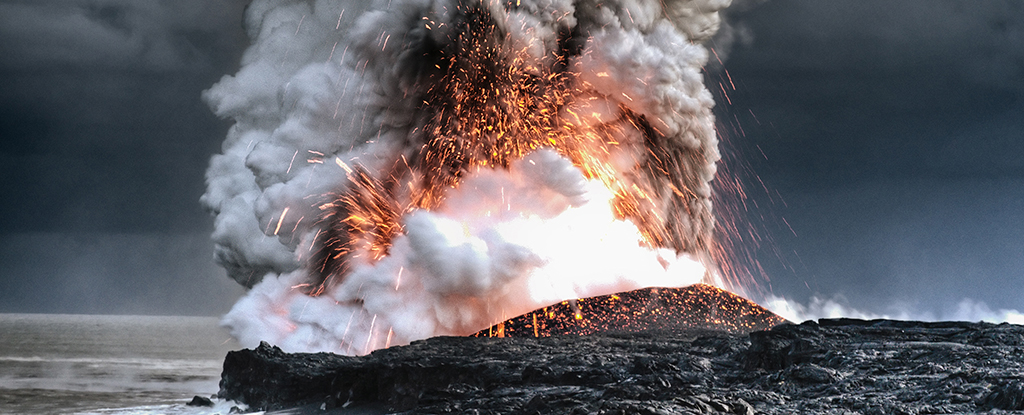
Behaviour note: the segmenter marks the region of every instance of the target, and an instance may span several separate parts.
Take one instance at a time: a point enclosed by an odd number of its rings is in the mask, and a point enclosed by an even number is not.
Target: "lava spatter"
[[[237,75],[226,77],[203,95],[217,114],[235,120],[221,154],[212,159],[203,203],[215,214],[216,258],[236,280],[252,288],[223,320],[245,347],[267,340],[293,351],[327,350],[354,355],[439,334],[468,335],[513,316],[562,301],[655,286],[678,287],[715,279],[717,265],[711,260],[714,243],[711,185],[719,157],[711,107],[715,104],[703,83],[702,69],[709,55],[701,43],[718,29],[718,11],[729,1],[687,0],[552,1],[396,0],[372,3],[255,0],[247,10],[246,28],[253,42]]]
[[[572,334],[581,335],[603,332],[639,332],[651,330],[709,329],[740,333],[747,333],[770,328],[785,321],[779,316],[750,301],[724,290],[704,284],[697,284],[682,288],[648,288],[601,296],[564,301],[502,322],[476,333],[476,337],[541,337]]]

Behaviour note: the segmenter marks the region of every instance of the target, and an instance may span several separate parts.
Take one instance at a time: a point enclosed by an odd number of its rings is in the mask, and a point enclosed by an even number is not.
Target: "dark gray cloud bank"
[[[226,73],[235,70],[246,41],[240,25],[244,1],[46,1],[0,1],[0,175],[5,196],[0,199],[0,312],[144,313],[149,314],[210,314],[226,311],[239,290],[225,280],[210,258],[213,245],[208,242],[210,219],[196,203],[204,188],[203,173],[210,155],[217,151],[228,125],[214,117],[199,98],[199,93]]]
[[[849,307],[879,314],[909,310],[943,319],[966,297],[992,308],[1024,310],[1019,287],[1024,280],[1024,72],[1024,3],[1013,1],[855,1],[775,0],[740,4],[729,13],[730,30],[717,40],[729,77],[719,68],[708,69],[711,82],[731,79],[717,109],[729,171],[744,172],[750,195],[760,206],[748,218],[766,241],[750,248],[765,269],[772,293],[803,303],[841,295]],[[0,312],[214,314],[226,311],[241,291],[212,262],[211,219],[198,205],[209,157],[217,152],[229,125],[215,118],[198,96],[223,75],[236,71],[246,40],[240,25],[245,1],[26,0],[0,1],[0,167],[4,197],[0,201]]]
[[[849,305],[878,313],[898,313],[901,309],[947,318],[964,298],[983,301],[993,308],[1024,309],[1020,288],[1024,276],[1024,116],[1024,3],[1009,1],[806,1],[774,0],[732,15],[749,39],[734,46],[726,68],[738,87],[730,96],[732,104],[718,107],[722,130],[769,187],[772,201],[761,191],[767,228],[780,254],[762,248],[758,258],[767,269],[774,292],[805,303],[813,296],[844,295]]]

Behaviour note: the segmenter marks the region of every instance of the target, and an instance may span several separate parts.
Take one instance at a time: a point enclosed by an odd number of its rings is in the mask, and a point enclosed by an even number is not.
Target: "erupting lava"
[[[221,154],[212,159],[204,202],[216,215],[217,258],[237,281],[253,288],[224,319],[246,347],[267,339],[291,350],[326,350],[355,354],[438,334],[470,334],[506,318],[561,301],[655,286],[680,286],[714,281],[711,182],[719,156],[711,112],[713,101],[700,73],[708,55],[701,43],[718,30],[718,13],[729,0],[452,0],[393,0],[361,13],[359,3],[256,0],[247,10],[247,27],[254,43],[237,75],[225,78],[204,95],[217,114],[236,119]],[[306,164],[294,162],[300,153],[313,155]]]
[[[541,148],[551,148],[572,161],[589,180],[597,180],[614,193],[614,214],[637,225],[647,246],[671,248],[679,252],[706,253],[712,220],[707,202],[710,196],[705,177],[693,177],[704,173],[686,167],[713,164],[718,157],[715,147],[688,147],[681,137],[663,137],[645,117],[624,105],[593,109],[593,86],[570,69],[571,59],[579,57],[586,40],[575,28],[562,28],[550,56],[540,60],[530,55],[529,45],[519,45],[505,27],[511,22],[499,23],[483,3],[467,2],[454,4],[455,9],[447,24],[424,16],[421,23],[429,30],[448,30],[451,42],[442,44],[426,42],[413,52],[422,55],[405,69],[414,73],[408,93],[422,98],[417,106],[418,122],[382,178],[374,177],[366,169],[344,166],[351,184],[343,193],[330,195],[331,200],[321,205],[321,228],[316,259],[319,279],[313,293],[322,293],[327,283],[350,272],[350,261],[377,261],[386,254],[393,238],[401,232],[401,215],[418,209],[432,210],[444,205],[446,189],[457,188],[462,176],[486,168],[508,169],[511,163]],[[679,133],[711,135],[713,131],[696,129]]]
[[[738,333],[747,333],[770,328],[786,320],[750,301],[722,289],[703,284],[696,284],[683,288],[649,288],[614,294],[566,301],[507,320],[476,333],[476,337],[541,337],[570,334],[582,335],[600,332],[635,332],[649,330],[712,329]]]

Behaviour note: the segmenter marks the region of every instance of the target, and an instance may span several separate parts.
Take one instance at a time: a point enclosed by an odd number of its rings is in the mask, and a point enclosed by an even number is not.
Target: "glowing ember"
[[[555,335],[576,334],[580,335],[598,332],[634,332],[648,330],[699,329],[712,329],[742,333],[768,329],[786,320],[748,300],[718,288],[703,284],[697,284],[684,288],[648,288],[621,293],[562,302],[505,321],[474,334],[479,337],[538,337]]]
[[[394,236],[401,232],[401,213],[420,209],[435,210],[445,204],[446,190],[457,187],[464,176],[482,168],[508,168],[511,163],[540,148],[551,148],[572,161],[589,180],[598,180],[615,194],[612,204],[617,219],[627,219],[639,228],[645,245],[707,256],[711,227],[709,173],[692,167],[712,165],[719,158],[715,148],[686,143],[686,135],[713,138],[693,141],[714,144],[713,131],[695,128],[677,133],[684,137],[668,137],[657,131],[645,117],[621,102],[616,109],[605,108],[607,120],[593,110],[594,90],[582,74],[570,70],[569,64],[583,52],[584,36],[567,29],[559,33],[552,56],[538,62],[525,45],[519,45],[505,28],[510,22],[499,22],[486,6],[472,2],[458,3],[448,25],[450,43],[419,45],[423,59],[412,66],[417,75],[408,94],[422,96],[418,104],[419,124],[409,135],[405,150],[396,154],[382,177],[376,178],[363,168],[354,172],[342,162],[350,183],[344,192],[331,195],[322,206],[317,255],[313,261],[317,267],[316,295],[351,271],[351,261],[374,262],[386,254]],[[425,16],[422,24],[429,29],[440,24]]]
[[[345,11],[362,3],[256,0],[247,10],[247,28],[254,42],[237,76],[225,78],[205,94],[217,114],[237,120],[220,154],[212,159],[203,203],[216,213],[217,258],[237,281],[253,288],[224,319],[245,347],[267,340],[293,351],[325,350],[355,354],[435,335],[470,334],[506,318],[561,301],[654,286],[678,287],[716,279],[710,185],[719,156],[711,108],[714,100],[703,84],[702,67],[709,55],[700,44],[718,29],[718,12],[728,1],[686,0],[557,1],[395,0],[378,5],[387,10]],[[305,164],[295,161],[299,153],[310,155]],[[581,322],[592,317],[573,314]]]

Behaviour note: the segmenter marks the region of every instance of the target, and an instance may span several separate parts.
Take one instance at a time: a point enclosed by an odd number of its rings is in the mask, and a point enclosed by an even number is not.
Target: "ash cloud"
[[[562,300],[649,285],[685,285],[704,279],[703,257],[713,227],[710,184],[719,157],[711,113],[713,99],[704,87],[701,70],[709,55],[699,43],[711,37],[721,23],[717,14],[729,1],[499,2],[390,1],[367,4],[354,2],[256,1],[246,11],[246,29],[252,41],[237,74],[225,77],[203,95],[216,114],[235,121],[220,153],[211,160],[203,204],[215,214],[216,258],[236,281],[253,288],[224,319],[245,346],[268,338],[290,350],[332,350],[355,354],[436,334],[465,334],[525,311]],[[665,249],[643,248],[640,235],[629,222],[613,221],[609,206],[614,196],[589,182],[564,154],[543,150],[504,167],[464,167],[458,188],[448,189],[440,208],[403,214],[404,233],[395,237],[387,256],[374,263],[349,265],[344,275],[326,276],[325,292],[318,296],[305,295],[318,272],[310,261],[321,244],[323,195],[348,191],[354,168],[386,181],[401,163],[410,163],[416,176],[415,154],[424,144],[425,117],[455,108],[427,103],[433,74],[445,61],[429,66],[432,50],[442,53],[481,17],[494,24],[495,62],[538,76],[568,69],[574,76],[570,102],[558,116],[576,126],[600,126],[602,139],[617,143],[604,162],[625,168],[613,177],[651,200],[632,219],[651,223]],[[582,215],[602,233],[572,225]],[[457,124],[442,124],[442,130],[463,134]],[[529,223],[543,216],[548,225]]]

